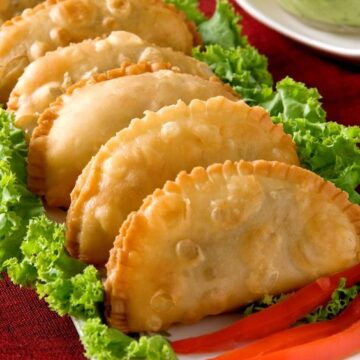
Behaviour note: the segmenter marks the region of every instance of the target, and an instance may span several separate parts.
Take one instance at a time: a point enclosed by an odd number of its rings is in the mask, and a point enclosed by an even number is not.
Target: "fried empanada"
[[[174,104],[180,99],[188,103],[192,100],[198,98],[203,100],[219,95],[223,95],[233,100],[237,99],[230,87],[226,86],[217,79],[207,80],[192,75],[182,74],[167,70],[157,71],[150,73],[138,74],[142,72],[155,70],[164,65],[143,63],[135,65],[126,65],[116,70],[111,70],[107,74],[97,75],[70,88],[67,95],[60,97],[39,119],[39,125],[35,130],[31,139],[29,148],[28,185],[32,191],[40,195],[44,195],[47,203],[53,207],[68,207],[70,203],[70,194],[75,185],[77,178],[98,149],[120,130],[128,126],[131,120],[137,117],[143,116],[144,111],[149,110],[156,111],[166,105]],[[133,73],[138,75],[122,76]]]
[[[47,52],[74,42],[107,34],[115,30],[124,30],[135,33],[145,40],[160,46],[170,46],[177,50],[190,53],[192,48],[194,37],[191,26],[187,23],[184,15],[176,10],[174,6],[166,4],[159,0],[48,0],[34,8],[26,11],[20,16],[4,23],[0,29],[0,102],[5,103],[17,80],[21,75],[28,64],[42,56]]]
[[[360,261],[360,207],[349,202],[348,195],[310,171],[283,163],[263,161],[233,163],[229,161],[222,165],[214,165],[207,169],[195,168],[191,174],[181,173],[174,182],[170,182],[145,200],[139,211],[131,214],[123,225],[111,251],[107,269],[107,278],[105,285],[108,303],[108,321],[111,326],[126,332],[157,331],[166,329],[174,323],[193,323],[208,315],[213,315],[232,310],[262,297],[266,294],[278,294],[296,289],[321,276],[340,271]]]
[[[10,19],[17,15],[21,14],[22,11],[28,8],[31,8],[43,1],[44,0],[1,0],[0,3],[0,25],[5,21]]]
[[[107,261],[111,247],[121,225],[130,212],[139,208],[144,198],[167,181],[174,179],[181,170],[190,170],[196,166],[207,166],[216,162],[244,159],[250,160],[261,159],[277,160],[292,164],[298,164],[295,146],[290,136],[286,135],[281,127],[273,124],[267,112],[259,107],[250,108],[244,101],[235,102],[220,96],[206,101],[194,100],[188,105],[181,101],[176,105],[165,107],[156,113],[148,112],[144,118],[132,121],[129,127],[120,132],[103,146],[81,175],[72,194],[72,202],[67,218],[67,247],[73,256],[79,257],[84,262],[102,265]]]
[[[207,79],[214,75],[206,64],[199,61],[180,52],[175,51],[170,48],[164,48],[149,44],[136,35],[128,32],[118,31],[103,39],[88,40],[49,52],[45,56],[38,59],[28,66],[12,92],[8,104],[8,109],[15,112],[15,122],[16,126],[23,129],[30,136],[37,123],[38,116],[59,96],[65,92],[68,87],[81,80],[90,77],[95,74],[119,67],[125,60],[133,63],[142,62],[155,62],[168,63],[179,68],[181,72],[200,76]]]

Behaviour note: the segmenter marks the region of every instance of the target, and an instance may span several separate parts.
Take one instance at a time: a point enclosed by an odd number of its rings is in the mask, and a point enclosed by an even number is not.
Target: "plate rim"
[[[277,21],[268,16],[262,11],[250,0],[235,0],[240,7],[257,20],[274,30],[296,41],[321,51],[345,58],[356,60],[360,60],[360,45],[358,50],[354,49],[342,48],[335,45],[327,44],[320,40],[311,38],[303,34],[298,34],[284,24]],[[309,29],[314,30],[314,33],[322,30],[313,29],[309,26],[302,24],[300,20],[297,20],[294,16],[294,21],[301,23],[301,25]],[[286,14],[286,13],[275,0],[268,0],[266,1],[271,2]],[[288,17],[293,15],[287,14]]]

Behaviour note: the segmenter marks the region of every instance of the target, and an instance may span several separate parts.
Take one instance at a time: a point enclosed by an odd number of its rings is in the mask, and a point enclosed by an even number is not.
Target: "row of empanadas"
[[[175,51],[170,48],[165,48],[150,44],[136,35],[125,31],[112,32],[107,38],[92,39],[50,52],[31,63],[20,78],[12,92],[8,104],[8,109],[15,112],[15,123],[17,127],[21,128],[30,136],[36,124],[40,114],[72,85],[83,79],[88,78],[95,74],[104,72],[119,67],[125,60],[134,63],[145,62],[168,63],[177,68],[182,72],[198,76],[207,79],[214,75],[207,65],[183,53]]]
[[[44,195],[48,205],[56,207],[68,207],[70,203],[70,194],[75,185],[76,180],[92,156],[96,154],[100,147],[119,131],[128,126],[131,120],[137,117],[141,117],[146,110],[156,111],[166,105],[174,104],[180,99],[187,103],[194,99],[207,99],[215,96],[221,95],[233,100],[237,99],[230,87],[226,86],[216,79],[212,80],[206,80],[196,76],[177,73],[173,71],[158,71],[164,64],[144,64],[126,65],[122,68],[109,71],[107,74],[97,75],[72,87],[43,113],[30,141],[29,153],[28,182],[29,188],[34,192],[40,195]]]
[[[191,26],[187,23],[184,15],[176,10],[174,6],[166,5],[162,0],[126,0],[122,1],[112,0],[48,0],[33,8],[26,11],[20,16],[5,23],[0,29],[0,102],[5,103],[17,80],[21,75],[28,64],[42,56],[47,52],[74,42],[107,34],[115,30],[125,30],[137,34],[144,39],[161,46],[169,46],[186,53],[190,53],[195,39]]]
[[[122,227],[116,240],[107,265],[108,272],[105,287],[107,295],[109,324],[126,332],[157,331],[164,329],[175,323],[192,323],[208,315],[228,311],[260,298],[265,294],[276,294],[290,291],[326,274],[342,270],[360,261],[360,207],[349,202],[345,193],[313,173],[300,168],[282,163],[261,161],[233,163],[229,161],[222,165],[214,165],[207,169],[197,168],[189,175],[184,172],[179,175],[175,182],[167,182],[162,190],[158,190],[145,200],[140,210],[130,215]]]
[[[67,217],[67,248],[72,255],[100,267],[107,263],[106,287],[109,324],[125,331],[157,331],[179,322],[194,322],[207,315],[228,311],[268,294],[288,291],[324,274],[340,270],[359,261],[360,207],[350,203],[344,193],[314,174],[297,167],[299,163],[294,142],[279,126],[273,124],[267,112],[259,107],[250,108],[216,78],[207,66],[175,50],[189,53],[198,35],[181,13],[159,0],[49,0],[5,24],[0,30],[0,102],[6,100],[17,79],[21,76],[7,105],[16,115],[16,125],[32,134],[29,152],[29,188],[44,197],[48,206],[67,207],[71,204]],[[31,6],[38,1],[21,0],[17,6]],[[14,2],[7,2],[10,11],[16,11]]]
[[[251,108],[242,101],[235,102],[222,97],[216,97],[206,101],[194,100],[188,105],[181,101],[176,105],[163,108],[156,113],[147,112],[144,118],[133,120],[128,128],[121,131],[104,145],[88,165],[79,179],[72,194],[72,200],[67,219],[67,247],[72,255],[79,257],[82,261],[102,266],[107,261],[109,251],[121,225],[131,211],[138,209],[145,197],[168,180],[174,179],[181,170],[189,171],[196,166],[206,166],[227,160],[254,159],[276,160],[291,164],[299,164],[294,143],[289,136],[284,133],[281,127],[273,124],[267,112],[259,107]],[[66,163],[71,155],[70,152],[61,165],[62,172],[67,167]],[[58,179],[64,181],[64,175]],[[57,193],[62,190],[58,186]]]

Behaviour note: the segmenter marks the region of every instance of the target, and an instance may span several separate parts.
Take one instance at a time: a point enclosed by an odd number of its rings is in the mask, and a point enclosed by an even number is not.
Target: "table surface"
[[[317,87],[324,98],[323,102],[329,119],[346,124],[360,124],[360,67],[339,61],[313,51],[282,36],[260,24],[237,7],[243,18],[244,33],[248,36],[251,44],[268,57],[270,69],[275,81],[279,80],[286,76],[292,76],[295,80],[304,82],[309,86]],[[84,360],[83,349],[75,329],[70,319],[66,317],[62,318],[51,312],[43,301],[38,300],[36,294],[31,290],[17,288],[6,277],[0,284],[0,360],[26,360],[30,359],[43,360]],[[201,6],[205,13],[210,14],[214,7],[214,0],[201,1]]]

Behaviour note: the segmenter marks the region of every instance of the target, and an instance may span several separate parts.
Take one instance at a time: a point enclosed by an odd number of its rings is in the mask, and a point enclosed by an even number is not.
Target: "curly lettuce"
[[[168,341],[163,336],[142,336],[138,341],[126,335],[115,329],[110,328],[103,324],[100,319],[89,319],[84,325],[81,340],[86,350],[86,356],[90,358],[95,358],[98,360],[158,360],[176,360],[176,356],[173,351]]]
[[[268,63],[266,57],[262,55],[253,47],[249,45],[242,47],[238,47],[226,49],[218,45],[207,45],[204,50],[196,48],[192,51],[195,58],[208,64],[215,74],[224,82],[230,84],[241,97],[245,101],[249,104],[258,104],[269,98],[272,94],[272,77],[268,70]]]
[[[13,123],[13,116],[4,110],[0,108],[0,272],[4,270],[4,262],[8,259],[14,257],[21,258],[20,245],[26,233],[26,229],[30,219],[41,214],[43,210],[40,199],[36,197],[27,190],[26,185],[26,165],[27,147],[24,136],[22,131],[16,128]]]
[[[316,88],[307,88],[305,84],[296,81],[288,77],[287,77],[277,83],[276,90],[268,99],[264,98],[259,104],[266,108],[272,116],[280,117],[286,120],[293,119],[302,118],[312,123],[322,123],[326,121],[326,113],[321,102],[321,96]]]
[[[99,304],[103,302],[103,287],[98,272],[94,267],[86,265],[70,257],[64,248],[65,234],[63,225],[56,224],[43,216],[31,220],[25,237],[20,247],[22,254],[21,260],[14,258],[10,259],[5,262],[9,276],[16,285],[35,287],[40,297],[45,299],[51,309],[62,315],[68,314],[76,317],[87,318],[97,316]]]
[[[360,196],[357,190],[360,184],[360,151],[359,147],[360,141],[360,126],[346,126],[331,122],[326,122],[326,114],[320,101],[320,95],[316,89],[309,89],[303,84],[286,77],[277,84],[277,91],[271,102],[261,104],[270,111],[274,122],[283,125],[285,132],[291,135],[297,145],[298,153],[302,166],[318,174],[327,180],[332,182],[338,187],[347,192],[351,201],[360,205]]]

